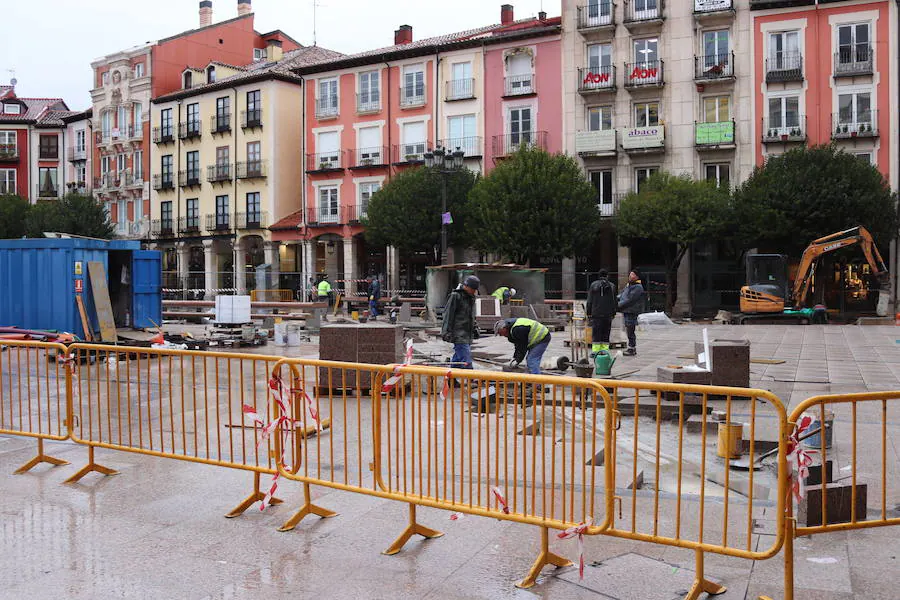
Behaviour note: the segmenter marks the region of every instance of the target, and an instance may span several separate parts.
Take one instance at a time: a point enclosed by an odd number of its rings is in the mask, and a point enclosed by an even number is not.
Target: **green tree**
[[[721,235],[728,230],[732,216],[729,194],[727,190],[707,181],[695,181],[688,175],[676,176],[663,172],[654,175],[644,182],[639,193],[631,193],[622,199],[617,216],[617,230],[624,244],[630,246],[647,243],[657,245],[663,257],[666,271],[666,310],[670,313],[676,300],[676,282],[677,272],[681,261],[693,243]]]
[[[831,145],[810,148],[798,147],[778,156],[770,156],[764,165],[757,167],[746,181],[734,191],[733,197],[737,220],[736,235],[745,247],[762,247],[797,257],[813,239],[859,225],[866,227],[883,248],[896,234],[898,224],[895,194],[891,191],[889,183],[875,167]]]
[[[109,239],[113,237],[114,230],[105,209],[102,204],[90,196],[75,194],[70,194],[57,202],[40,202],[30,207],[25,221],[27,236],[32,237],[43,237],[43,233],[50,231],[104,239]]]
[[[421,167],[404,171],[395,176],[371,198],[367,209],[366,228],[366,239],[374,244],[395,246],[401,253],[428,252],[431,257],[435,248],[440,244],[442,193],[441,174],[432,169]],[[467,169],[445,175],[447,188],[447,210],[452,214],[453,223],[447,226],[450,243],[461,240],[459,234],[463,231],[464,211],[467,195],[478,179],[478,175]]]
[[[469,196],[467,237],[470,245],[482,251],[497,253],[521,263],[540,257],[557,258],[572,257],[590,249],[599,230],[601,217],[597,208],[597,193],[573,158],[560,154],[551,154],[539,149],[523,148],[501,163],[475,186]]]
[[[29,205],[28,200],[16,195],[4,195],[0,197],[0,239],[13,239],[23,237],[26,233],[26,219],[29,209]]]

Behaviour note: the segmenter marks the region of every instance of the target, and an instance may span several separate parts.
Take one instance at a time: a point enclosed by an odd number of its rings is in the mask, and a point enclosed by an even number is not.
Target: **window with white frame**
[[[659,167],[654,166],[650,167],[641,167],[635,168],[635,191],[640,192],[644,182],[659,171]]]
[[[634,40],[634,63],[645,68],[650,68],[655,67],[659,57],[658,52],[658,38],[649,38],[647,39]]]
[[[104,175],[108,173],[111,169],[112,157],[107,155],[101,156],[101,174]]]
[[[838,65],[850,65],[862,63],[868,63],[871,59],[871,36],[869,23],[860,23],[837,26],[838,56]]]
[[[507,152],[513,151],[522,145],[528,145],[532,143],[534,132],[532,118],[532,109],[529,107],[518,107],[516,108],[510,108],[508,114],[508,139]]]
[[[17,152],[17,135],[16,131],[0,131],[0,155],[11,156],[15,156]]]
[[[588,65],[589,69],[593,72],[607,72],[602,69],[612,66],[612,44],[608,43],[602,44],[592,44],[587,47]]]
[[[124,153],[120,153],[116,155],[116,169],[120,174],[126,170],[127,161],[127,157]]]
[[[596,106],[587,108],[587,129],[590,131],[607,131],[612,129],[612,106]]]
[[[120,105],[117,112],[117,126],[119,136],[125,136],[127,132],[127,107]]]
[[[633,15],[635,20],[645,20],[654,19],[659,17],[659,0],[633,0],[634,4],[634,13]]]
[[[730,57],[729,51],[730,47],[730,32],[726,29],[724,30],[707,31],[703,33],[703,39],[704,69],[706,70],[715,66],[727,65]]]
[[[85,163],[81,163],[75,168],[76,181],[77,187],[83,188],[86,186],[86,182],[87,172]]]
[[[320,186],[318,192],[318,222],[323,223],[337,223],[339,220],[339,209],[338,186],[329,185],[331,186]]]
[[[603,216],[612,216],[613,192],[613,171],[609,169],[588,172],[589,178],[597,193],[596,200]]]
[[[722,122],[730,120],[730,96],[712,96],[703,98],[703,122],[710,123]]]
[[[109,71],[107,71],[102,74],[102,85],[105,85],[104,86],[109,84],[110,75]]]
[[[338,80],[333,78],[318,80],[317,116],[333,116],[339,114],[338,91]]]
[[[380,79],[378,70],[360,73],[358,79],[359,90],[358,103],[358,110],[362,112],[369,111],[376,111],[380,109]]]
[[[863,92],[855,92],[838,95],[838,124],[841,128],[841,133],[864,133],[867,127],[870,131],[873,124],[871,94],[870,90]]]
[[[365,127],[359,128],[358,133],[357,166],[361,166],[380,165],[384,163],[383,149],[381,143],[381,132],[380,127]]]
[[[358,185],[358,193],[359,195],[357,211],[358,217],[362,218],[367,216],[367,209],[372,196],[381,188],[381,182],[363,182]]]
[[[16,169],[0,169],[0,194],[6,194],[11,195],[17,193],[16,184]]]
[[[716,163],[714,164],[706,164],[704,168],[705,170],[705,179],[716,184],[719,187],[726,188],[730,187],[730,163]]]
[[[399,160],[407,162],[418,161],[423,160],[427,141],[425,121],[416,121],[418,122],[403,123],[402,130],[402,155]]]
[[[587,11],[582,23],[584,27],[596,27],[612,23],[612,2],[609,0],[588,0],[586,7]]]
[[[133,155],[133,162],[134,180],[138,182],[143,181],[143,150],[136,150]]]
[[[403,68],[403,75],[401,97],[401,105],[408,106],[420,105],[425,103],[425,75],[423,66],[419,64],[417,65],[408,65]]]
[[[117,225],[119,233],[125,233],[127,229],[127,200],[123,199],[117,200]]]
[[[104,111],[101,115],[101,132],[103,138],[109,138],[111,134],[112,124],[112,112],[108,111]]]
[[[267,53],[265,48],[253,48],[253,61],[259,61],[267,59]]]
[[[800,32],[796,30],[792,31],[774,32],[769,34],[768,71],[784,71],[800,69],[801,65],[800,44]]]
[[[21,105],[14,102],[3,103],[3,113],[5,114],[16,115],[21,114]]]
[[[39,167],[38,171],[39,171],[38,177],[39,195],[42,197],[57,197],[59,192],[57,184],[58,178],[58,172],[56,167]]]
[[[796,136],[802,133],[801,128],[800,99],[798,95],[784,95],[780,96],[769,97],[768,102],[768,123],[766,127],[767,133],[770,137],[777,137],[783,135],[789,135]]]
[[[322,169],[341,168],[340,155],[340,133],[335,130],[330,132],[319,132],[317,138],[317,149],[316,164],[315,168]]]
[[[861,153],[854,153],[855,157],[871,165],[873,164],[873,159],[872,161],[873,156],[871,152],[863,152]],[[2,177],[0,177],[0,185],[2,185]]]
[[[144,76],[145,72],[145,66],[143,62],[134,64],[134,76],[136,79]]]
[[[75,131],[75,152],[82,153],[86,151],[86,133],[84,129],[80,129]],[[0,139],[0,145],[2,145],[2,139]]]
[[[455,99],[474,98],[474,93],[472,71],[472,64],[470,61],[451,63],[451,79],[448,83],[447,99]]]
[[[476,156],[481,154],[481,150],[478,147],[478,139],[476,135],[476,116],[473,114],[448,117],[447,121],[448,127],[448,138],[443,142],[448,152],[453,152],[458,148],[464,152],[466,156]]]
[[[143,108],[141,103],[135,102],[133,105],[133,131],[137,133],[141,131],[143,119]]]
[[[659,102],[644,102],[634,104],[634,127],[654,127],[659,125]]]
[[[530,94],[534,93],[532,57],[527,53],[517,53],[508,57],[507,61],[507,67],[505,92],[506,96]]]

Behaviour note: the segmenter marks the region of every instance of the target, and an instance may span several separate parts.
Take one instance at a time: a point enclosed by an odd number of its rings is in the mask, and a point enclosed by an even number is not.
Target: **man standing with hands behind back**
[[[636,356],[636,328],[638,320],[638,316],[643,310],[645,302],[645,292],[639,275],[636,270],[632,270],[629,274],[629,283],[619,297],[618,304],[618,310],[622,312],[628,340],[628,346],[622,355],[629,356]]]

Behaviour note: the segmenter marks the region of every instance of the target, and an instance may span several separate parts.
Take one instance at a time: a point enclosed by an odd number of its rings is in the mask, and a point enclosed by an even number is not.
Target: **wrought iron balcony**
[[[184,140],[192,139],[201,137],[201,122],[197,120],[179,123],[178,131],[179,139]]]
[[[587,94],[603,92],[614,92],[616,89],[616,66],[608,65],[591,68],[578,68],[578,91],[583,94]]]
[[[207,166],[207,181],[211,183],[230,181],[232,180],[232,163],[217,163],[217,164]]]
[[[267,177],[267,166],[266,161],[260,160],[252,160],[250,161],[241,161],[236,163],[236,177],[239,179],[244,179],[263,178]]]
[[[834,77],[849,77],[861,75],[871,75],[873,72],[873,53],[871,47],[867,46],[843,47],[834,56]]]
[[[416,89],[414,85],[409,87],[400,87],[400,106],[404,108],[423,106],[426,102],[426,97],[424,89],[424,85],[420,91]]]
[[[650,61],[625,64],[625,88],[652,87],[664,85],[664,63],[661,59],[654,61]]]
[[[766,59],[766,83],[781,82],[803,81],[802,54],[798,53],[782,53],[782,54]]]
[[[335,95],[334,97],[318,98],[316,100],[316,110],[315,114],[317,119],[335,118],[339,116],[339,104],[338,99]]]
[[[249,110],[245,110],[241,112],[241,120],[242,128],[246,129],[261,128],[263,124],[262,119],[262,109],[253,109]]]
[[[841,139],[874,138],[879,136],[878,124],[878,110],[866,110],[864,111],[858,111],[856,115],[847,112],[832,113],[832,130],[831,137],[836,140]]]
[[[268,227],[268,213],[264,211],[258,211],[254,212],[238,212],[235,216],[236,228],[240,230],[249,230],[264,229]]]
[[[362,114],[379,112],[381,109],[380,94],[370,92],[366,94],[356,94],[357,108],[357,112]]]
[[[165,190],[170,190],[174,189],[174,183],[172,173],[160,174],[153,175],[152,185],[153,183],[153,189],[158,191]]]
[[[590,4],[577,7],[577,26],[580,31],[584,32],[597,29],[606,28],[615,28],[615,4],[609,0],[602,0],[594,4]]]
[[[360,148],[349,151],[351,159],[350,169],[362,169],[382,167],[389,165],[388,154],[389,150],[387,146],[376,146],[367,148]]]
[[[504,96],[508,97],[515,96],[531,95],[536,93],[535,80],[534,74],[525,74],[521,75],[512,75],[504,78]]]
[[[734,52],[729,53],[699,56],[694,56],[695,69],[694,76],[696,82],[712,82],[718,80],[733,80],[735,76],[734,73]]]
[[[212,213],[206,215],[206,230],[210,232],[223,232],[232,231],[230,214],[226,212],[220,213]]]
[[[338,207],[329,205],[320,205],[322,206],[310,207],[307,208],[307,223],[311,226],[323,226],[341,224],[341,212]]]
[[[151,221],[150,232],[153,237],[160,238],[168,238],[174,236],[173,220],[170,218],[168,219],[154,219]]]
[[[662,0],[631,0],[625,4],[625,16],[624,23],[626,27],[632,28],[637,26],[646,25],[661,24],[664,19]]]
[[[227,133],[231,131],[231,113],[219,113],[210,117],[211,124],[210,129],[211,133],[216,134],[223,133]]]
[[[393,147],[393,164],[418,164],[424,162],[424,155],[426,151],[426,141],[415,143],[395,144]]]
[[[805,142],[807,138],[807,130],[806,126],[807,120],[804,115],[790,114],[785,115],[780,115],[778,121],[767,118],[762,119],[762,143],[789,142]]]
[[[188,187],[201,186],[201,179],[200,170],[199,167],[195,169],[180,170],[179,175],[179,187]]]
[[[200,229],[200,219],[198,214],[197,216],[178,217],[178,232],[184,234],[199,233]]]
[[[458,149],[464,152],[464,158],[480,158],[483,154],[483,150],[482,137],[478,136],[470,136],[468,137],[449,138],[436,141],[438,146],[445,148],[448,153],[454,152]]]
[[[319,173],[340,171],[344,170],[343,151],[332,151],[334,152],[311,153],[306,155],[306,164],[307,162],[306,172],[311,173]]]
[[[170,124],[169,126],[155,127],[152,130],[152,139],[155,144],[162,144],[174,142],[174,135],[173,128]]]
[[[474,92],[475,82],[473,78],[460,79],[450,80],[446,82],[446,87],[445,100],[449,101],[471,99],[475,98]]]
[[[71,162],[85,161],[87,158],[87,147],[69,147],[67,151],[68,160]],[[2,156],[2,149],[0,149],[0,156]]]
[[[547,137],[548,135],[546,131],[526,131],[522,132],[493,136],[492,145],[492,154],[496,157],[503,157],[512,154],[520,149],[533,147],[547,150]]]

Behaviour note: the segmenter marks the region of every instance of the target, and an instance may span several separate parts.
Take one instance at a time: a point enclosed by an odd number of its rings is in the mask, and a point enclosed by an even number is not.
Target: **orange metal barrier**
[[[22,341],[0,340],[0,434],[21,435],[37,439],[38,454],[14,472],[18,474],[25,473],[42,462],[58,466],[69,462],[44,454],[44,440],[66,440],[69,436],[69,422],[67,417],[71,412],[68,403],[66,365],[57,359],[64,356],[66,349],[62,344]]]
[[[273,302],[294,302],[294,294],[293,290],[281,289],[267,289],[265,290],[252,290],[250,294],[252,302],[262,301]]]

